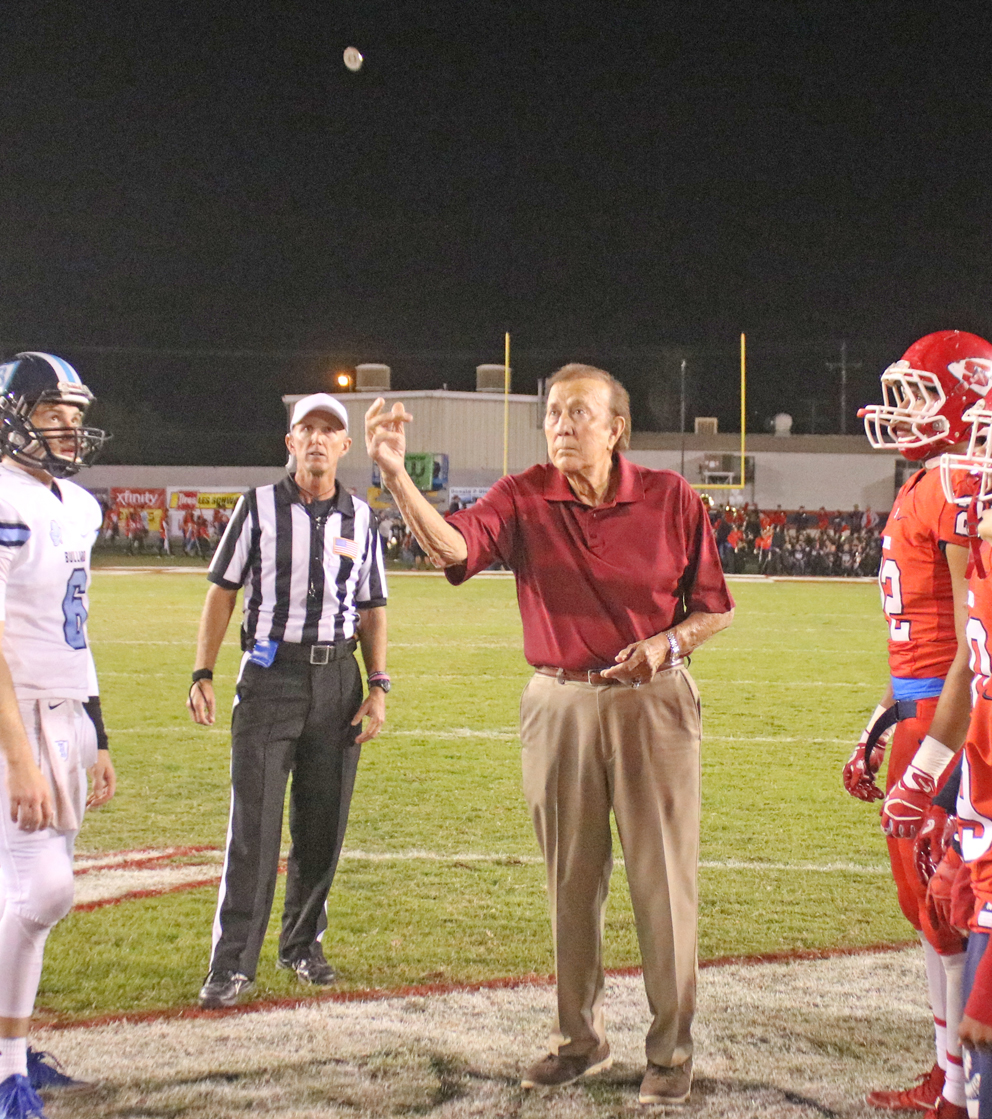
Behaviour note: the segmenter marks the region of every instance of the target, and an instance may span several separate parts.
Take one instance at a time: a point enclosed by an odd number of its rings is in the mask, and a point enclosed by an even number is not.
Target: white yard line
[[[214,849],[192,853],[184,848],[161,849],[78,856],[76,860],[76,887],[74,903],[78,909],[149,894],[160,894],[187,886],[219,883],[221,872],[221,851]],[[345,848],[340,856],[344,861],[382,863],[423,862],[454,865],[475,863],[511,866],[541,866],[543,861],[537,855],[521,855],[502,852],[444,852],[422,849],[399,851],[371,851]],[[729,859],[700,861],[700,869],[718,871],[826,873],[887,874],[888,866],[847,862],[818,863],[806,862],[768,862]],[[169,859],[182,858],[183,862],[170,865]],[[624,859],[618,858],[615,865],[623,867]]]
[[[91,575],[101,575],[122,576],[138,574],[187,574],[198,575],[205,578],[207,574],[207,567],[200,568],[189,566],[153,566],[135,565],[133,566],[99,566],[91,568]]]
[[[101,646],[108,645],[147,646],[183,646],[188,647],[195,643],[195,632],[191,629],[191,637],[187,640],[139,640],[108,638],[95,638],[95,643]],[[222,642],[224,646],[239,646],[239,639],[229,639]]]
[[[465,728],[425,729],[406,729],[400,730],[390,728],[383,732],[383,736],[422,737],[438,740],[455,740],[472,739],[495,740],[519,740],[519,731],[513,728],[493,729]],[[824,738],[800,736],[763,736],[737,735],[731,736],[706,734],[703,738],[703,742],[777,743],[788,744],[808,743],[813,744],[848,744],[851,740],[847,738]]]
[[[733,679],[720,676],[712,677],[693,676],[697,684],[731,685],[769,687],[872,689],[878,692],[879,686],[878,681],[838,681],[798,680],[788,681]],[[466,682],[492,679],[506,682],[508,676],[504,673],[477,671],[473,670],[462,673],[408,672],[403,674],[403,681]],[[519,678],[521,685],[527,681],[523,672]]]
[[[164,861],[180,857],[194,856],[200,858],[211,858],[218,849],[205,846],[170,846],[172,847],[137,849],[100,853],[77,853],[74,862],[76,875],[88,873],[94,870],[111,869],[116,867],[158,861]]]
[[[770,680],[729,679],[724,677],[708,677],[693,676],[697,684],[709,684],[755,686],[810,688],[866,688],[878,690],[879,686],[878,682],[872,681],[860,681],[850,682],[803,680],[780,681]]]
[[[148,893],[163,893],[186,884],[210,882],[220,882],[220,865],[213,862],[205,865],[186,865],[160,868],[134,869],[122,868],[102,870],[77,879],[74,894],[74,908],[89,906],[93,903],[125,898],[130,895]]]
[[[604,1008],[614,1064],[610,1071],[556,1092],[521,1093],[519,1075],[544,1052],[556,1005],[553,985],[526,981],[500,988],[414,991],[370,1001],[313,1000],[295,1007],[259,1008],[253,1013],[209,1014],[128,1022],[120,1020],[62,1029],[38,1029],[31,1043],[56,1055],[72,1076],[101,1083],[91,1097],[55,1099],[51,1114],[109,1119],[123,1115],[181,1115],[189,1119],[235,1119],[251,1114],[298,1119],[366,1119],[413,1113],[447,1119],[526,1115],[531,1119],[603,1119],[640,1114],[636,1101],[650,1016],[640,975],[612,975],[607,978]],[[821,959],[735,964],[700,971],[695,1025],[694,1088],[688,1111],[695,1119],[806,1119],[839,1115],[869,1119],[862,1098],[873,1087],[909,1084],[932,1059],[932,1033],[919,948]]]
[[[388,728],[381,733],[383,739],[391,737],[421,737],[437,741],[472,740],[519,741],[519,731],[511,728],[494,730],[465,728],[423,729],[400,729]],[[752,743],[771,744],[808,744],[845,745],[851,742],[851,738],[830,738],[794,736],[705,735],[702,742]],[[108,728],[109,732],[116,735],[136,735],[164,733],[175,728],[153,727]],[[196,733],[229,736],[230,730],[227,726],[215,727],[196,727]]]

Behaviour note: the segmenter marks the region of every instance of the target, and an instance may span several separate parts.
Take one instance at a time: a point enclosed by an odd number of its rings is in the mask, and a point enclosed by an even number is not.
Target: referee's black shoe
[[[230,1007],[236,1005],[241,994],[254,986],[253,980],[242,973],[219,970],[211,970],[208,974],[199,994],[199,1005],[204,1008],[215,1008]]]
[[[307,953],[293,960],[283,957],[277,958],[277,968],[295,971],[300,983],[318,985],[330,985],[336,981],[336,973],[334,969],[325,959],[320,943],[316,942],[312,945]]]

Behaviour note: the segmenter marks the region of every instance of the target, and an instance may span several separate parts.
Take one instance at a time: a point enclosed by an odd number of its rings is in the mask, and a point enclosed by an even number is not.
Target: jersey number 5
[[[968,619],[966,626],[966,636],[970,654],[970,661],[969,666],[975,675],[987,677],[992,677],[992,658],[990,658],[988,634],[981,620],[973,616]]]
[[[891,558],[884,558],[879,571],[879,581],[882,597],[882,606],[889,623],[890,639],[894,642],[910,641],[910,620],[898,620],[894,615],[902,614],[903,606],[901,587],[901,573],[895,560]]]
[[[961,782],[959,789],[957,804],[957,811],[960,823],[960,837],[962,856],[965,862],[972,862],[986,853],[992,843],[992,822],[974,807],[972,797],[970,769],[966,755],[963,760]]]
[[[67,644],[72,648],[77,650],[86,648],[85,625],[88,615],[83,600],[86,589],[86,573],[84,568],[76,568],[72,572],[68,580],[62,607],[64,618],[64,634]]]

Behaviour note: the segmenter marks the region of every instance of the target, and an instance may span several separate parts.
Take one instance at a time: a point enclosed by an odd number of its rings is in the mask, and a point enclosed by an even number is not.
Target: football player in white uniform
[[[71,365],[47,353],[24,353],[0,368],[0,813],[0,1118],[42,1116],[38,1087],[63,1087],[74,1082],[27,1048],[26,1036],[41,973],[44,944],[51,927],[71,908],[73,894],[72,851],[85,806],[101,806],[114,795],[115,778],[100,714],[95,672],[86,632],[90,550],[102,524],[99,506],[90,494],[66,478],[91,461],[107,438],[104,432],[82,426],[85,412],[94,399]],[[87,770],[93,782],[87,799]]]

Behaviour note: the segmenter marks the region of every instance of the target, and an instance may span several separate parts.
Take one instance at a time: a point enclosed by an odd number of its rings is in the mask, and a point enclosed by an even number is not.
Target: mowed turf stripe
[[[79,899],[73,907],[75,912],[88,912],[111,905],[161,896],[171,893],[217,886],[221,876],[218,849],[202,847],[159,852],[142,851],[113,853],[102,863],[97,856],[75,868],[75,875],[84,879],[77,891]],[[510,866],[538,866],[543,864],[541,857],[500,853],[458,852],[448,853],[417,849],[397,852],[374,852],[344,849],[340,858],[355,862],[434,862],[454,865],[479,864]],[[732,859],[728,860],[700,860],[701,870],[765,872],[887,874],[888,866],[847,862],[817,863],[762,862]],[[169,866],[169,859],[197,855],[202,861]],[[280,861],[279,872],[285,873],[284,856]],[[618,858],[615,865],[624,867],[624,859]]]
[[[695,682],[702,685],[727,686],[727,685],[765,687],[815,688],[868,689],[878,692],[879,686],[878,681],[830,681],[798,679],[794,680],[773,680],[737,679],[720,676],[714,677],[693,676]],[[460,673],[409,672],[403,674],[403,681],[470,682],[482,680],[493,680],[506,681],[506,675],[480,671]],[[176,672],[168,675],[183,676],[184,672]],[[133,675],[133,673],[117,673],[116,675]],[[521,674],[521,682],[526,678]]]
[[[33,1022],[34,1028],[55,1030],[90,1029],[115,1024],[136,1024],[176,1019],[221,1018],[311,1005],[322,1002],[339,1003],[381,1002],[392,999],[410,999],[452,994],[554,986],[555,975],[530,974],[471,981],[435,981],[421,984],[346,990],[325,990],[313,993],[257,999],[231,1007],[206,1010],[196,1005],[186,1005],[152,1010],[110,1013],[86,1018],[64,1018],[36,1015]],[[818,949],[796,949],[749,955],[728,955],[699,960],[699,968],[707,970],[734,967],[754,967],[896,953],[918,946],[918,940],[902,940],[868,945]],[[638,977],[643,973],[640,967],[605,968],[606,976],[618,978]]]
[[[385,862],[392,861],[481,862],[515,865],[544,865],[541,856],[522,855],[505,852],[441,852],[428,849],[409,849],[401,851],[373,851],[343,848],[340,858],[358,861]],[[221,848],[202,846],[161,851],[137,850],[133,852],[115,852],[108,855],[81,855],[76,858],[84,863],[73,870],[76,876],[92,873],[97,870],[139,870],[149,868],[159,869],[165,860],[185,855],[214,855],[218,860],[222,854]],[[704,869],[727,869],[865,873],[883,873],[889,870],[888,863],[863,863],[834,861],[827,863],[729,859],[725,860],[700,860],[698,865]],[[280,856],[280,869],[284,869],[286,852]],[[615,865],[624,866],[622,857],[614,860]],[[176,869],[183,869],[195,864],[185,863]],[[105,864],[96,862],[106,858]]]
[[[496,730],[465,728],[451,728],[439,730],[427,729],[393,729],[388,727],[380,733],[382,740],[392,737],[411,737],[450,740],[477,739],[491,741],[510,741],[519,740],[519,733],[516,729]],[[848,738],[830,738],[795,736],[707,735],[703,737],[703,743],[710,742],[784,744],[845,745],[853,741]],[[119,735],[165,734],[172,728],[160,727],[134,727],[126,728],[109,727],[110,734]],[[195,734],[231,735],[228,727],[195,727]]]
[[[447,740],[469,739],[474,738],[489,740],[510,740],[519,739],[519,731],[510,729],[491,730],[467,728],[450,728],[443,730],[402,730],[388,729],[382,732],[383,736],[424,737]],[[707,735],[703,735],[703,742],[749,742],[795,744],[799,743],[822,744],[849,744],[850,738],[828,738],[793,736]]]

